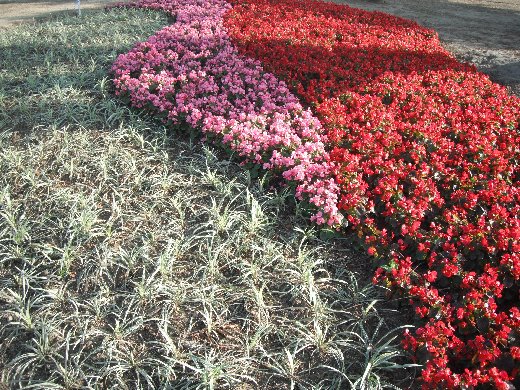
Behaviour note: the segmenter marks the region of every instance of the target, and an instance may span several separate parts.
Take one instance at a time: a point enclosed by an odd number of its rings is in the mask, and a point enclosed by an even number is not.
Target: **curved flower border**
[[[304,108],[283,82],[264,70],[258,61],[240,55],[231,42],[223,26],[223,15],[231,6],[223,0],[144,0],[128,4],[124,3],[115,6],[150,8],[168,12],[176,20],[173,24],[162,29],[144,43],[139,43],[129,52],[118,57],[112,68],[117,95],[127,97],[133,106],[151,111],[171,125],[185,124],[202,131],[205,137],[240,157],[243,162],[252,163],[286,180],[295,190],[296,197],[313,205],[316,210],[311,219],[318,224],[340,225],[343,219],[337,208],[339,189],[334,180],[333,173],[334,167],[325,148],[326,138],[320,123],[309,110]]]

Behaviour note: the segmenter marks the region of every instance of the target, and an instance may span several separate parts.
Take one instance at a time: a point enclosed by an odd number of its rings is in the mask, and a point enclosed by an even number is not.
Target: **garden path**
[[[75,12],[75,0],[56,0],[48,1],[26,0],[0,0],[0,28],[25,23],[33,23],[37,18],[46,17],[58,12]],[[81,9],[101,8],[111,3],[116,2],[116,0],[81,0]]]

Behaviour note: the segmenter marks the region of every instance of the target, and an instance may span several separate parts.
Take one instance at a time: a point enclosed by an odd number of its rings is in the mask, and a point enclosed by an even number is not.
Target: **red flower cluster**
[[[520,100],[469,65],[460,63],[442,47],[435,32],[409,21],[381,13],[357,10],[345,6],[311,0],[232,0],[234,6],[224,18],[228,33],[242,53],[261,60],[265,68],[283,79],[314,111],[326,129],[337,183],[342,189],[340,205],[350,224],[367,245],[369,253],[382,261],[375,278],[409,295],[422,322],[416,332],[405,334],[404,345],[426,364],[421,376],[425,388],[473,388],[486,383],[500,389],[508,389],[508,382],[520,376],[520,312],[518,307],[520,279]]]

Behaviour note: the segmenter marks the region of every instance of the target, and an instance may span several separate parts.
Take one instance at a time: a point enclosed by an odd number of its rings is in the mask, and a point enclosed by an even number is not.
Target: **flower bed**
[[[120,55],[112,67],[117,94],[128,98],[133,106],[149,110],[171,125],[185,124],[202,131],[205,137],[240,157],[244,161],[282,178],[295,189],[296,196],[306,201],[317,210],[311,218],[319,224],[337,225],[342,220],[337,208],[339,190],[334,181],[327,151],[324,146],[321,124],[308,109],[303,109],[298,100],[288,89],[286,84],[263,70],[259,62],[240,55],[230,41],[222,25],[222,15],[231,7],[224,0],[144,0],[135,3],[115,5],[152,8],[169,12],[175,19],[175,23],[163,29],[143,43],[139,43],[128,53]]]
[[[412,22],[381,13],[357,10],[344,6],[309,0],[232,0],[234,7],[226,16],[226,28],[242,53],[260,60],[267,69],[283,79],[316,113],[328,135],[331,160],[335,165],[336,183],[342,188],[339,207],[367,246],[370,253],[383,261],[375,277],[410,295],[422,322],[415,334],[408,333],[404,343],[426,366],[422,373],[425,388],[454,388],[489,383],[498,388],[508,388],[507,382],[520,374],[520,313],[518,308],[520,269],[520,134],[519,130],[520,100],[469,65],[459,63],[441,45],[435,33]]]
[[[369,252],[381,262],[375,278],[409,295],[422,322],[415,332],[406,334],[404,345],[426,366],[422,373],[425,388],[459,388],[490,384],[502,389],[519,374],[520,344],[520,312],[518,308],[520,269],[520,130],[520,101],[470,66],[456,61],[440,44],[435,33],[414,23],[388,15],[310,0],[233,0],[233,9],[223,0],[143,0],[129,5],[168,11],[176,21],[116,60],[113,68],[116,91],[136,106],[150,111],[172,126],[189,125],[246,162],[271,172],[295,187],[296,195],[316,208],[312,220],[334,226],[350,225],[366,243]],[[295,93],[314,111],[303,109]]]

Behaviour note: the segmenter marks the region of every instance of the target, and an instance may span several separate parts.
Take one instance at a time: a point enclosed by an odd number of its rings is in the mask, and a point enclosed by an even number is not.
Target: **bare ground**
[[[0,0],[0,29],[14,25],[25,23],[33,23],[39,19],[51,16],[56,13],[68,12],[75,13],[76,9],[75,0],[57,0],[47,1],[25,0]],[[116,2],[116,0],[81,0],[81,10],[97,8],[102,8],[108,4]]]
[[[473,63],[482,71],[490,75],[491,79],[509,87],[513,93],[520,96],[520,0],[333,0],[337,2],[364,9],[381,11],[416,21],[420,24],[438,31],[442,42],[459,60]],[[67,11],[74,12],[75,8],[74,0],[35,1],[31,0],[0,0],[0,27],[27,22],[32,22],[53,13]],[[114,0],[81,0],[81,9],[99,8],[116,1]]]
[[[452,52],[459,60],[475,64],[482,71],[490,75],[492,80],[509,87],[513,93],[520,97],[520,0],[333,0],[339,3],[362,9],[380,11],[413,20],[426,27],[435,29],[446,48]]]

